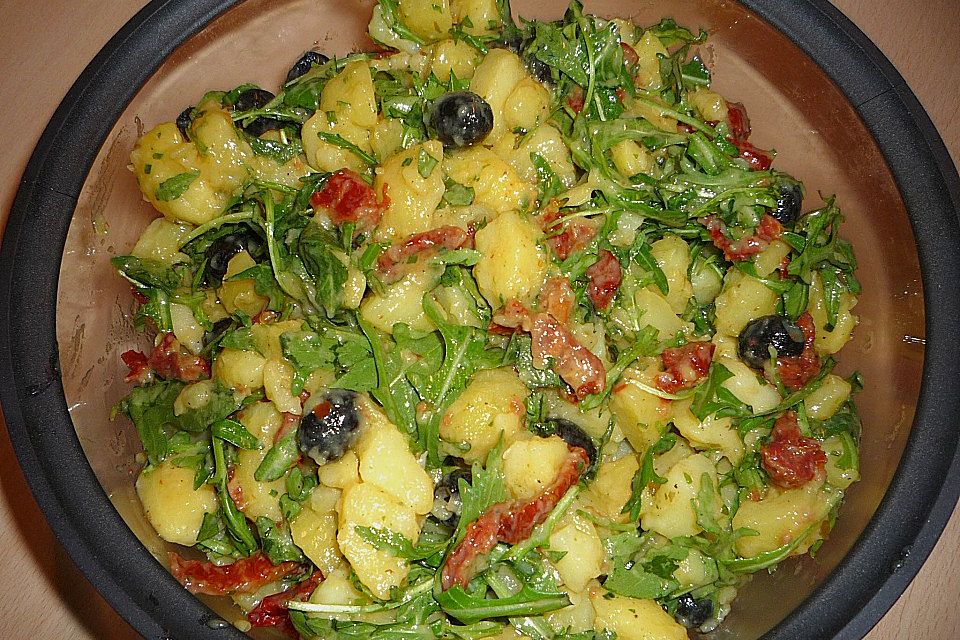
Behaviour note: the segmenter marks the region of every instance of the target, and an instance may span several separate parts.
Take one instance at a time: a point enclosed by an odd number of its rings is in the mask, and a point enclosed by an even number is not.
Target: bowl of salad
[[[897,74],[857,30],[823,2],[795,3],[788,8],[700,1],[634,4],[387,0],[365,3],[248,0],[150,4],[90,65],[54,118],[28,168],[3,246],[2,401],[18,456],[45,512],[69,552],[109,601],[147,637],[512,638],[862,637],[901,593],[933,546],[960,492],[957,438],[956,300],[943,293],[958,277],[957,175],[931,125]]]

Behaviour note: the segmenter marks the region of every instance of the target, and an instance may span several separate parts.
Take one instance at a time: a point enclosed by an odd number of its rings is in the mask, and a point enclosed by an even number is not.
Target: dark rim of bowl
[[[147,551],[118,515],[89,466],[72,425],[61,383],[56,335],[57,290],[62,251],[77,199],[100,146],[132,97],[174,49],[236,3],[230,0],[155,0],[134,16],[105,46],[76,81],[48,124],[27,166],[9,218],[0,256],[0,396],[11,439],[32,491],[61,543],[97,589],[133,627],[147,638],[242,638],[246,637],[187,593]],[[915,234],[922,268],[926,307],[926,349],[921,391],[913,428],[898,470],[878,510],[851,551],[822,585],[764,638],[862,638],[908,586],[937,541],[960,494],[960,452],[954,416],[960,415],[960,360],[956,356],[960,331],[960,299],[952,293],[960,277],[960,178],[936,129],[899,73],[862,32],[826,0],[741,0],[744,5],[788,36],[836,82],[873,134],[900,188]]]

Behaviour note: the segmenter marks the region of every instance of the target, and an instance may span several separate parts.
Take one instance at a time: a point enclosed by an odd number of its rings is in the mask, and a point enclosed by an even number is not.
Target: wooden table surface
[[[5,220],[27,158],[48,119],[73,80],[110,36],[143,4],[143,0],[73,0],[58,2],[5,1],[0,33],[0,122],[6,123],[0,130],[0,229]],[[16,461],[0,416],[0,538],[6,551],[0,563],[0,639],[61,640],[135,639],[138,635],[104,602],[61,549],[30,494]],[[871,37],[900,70],[932,116],[955,160],[960,159],[960,19],[955,0],[835,0],[835,4]],[[960,638],[960,553],[960,510],[956,511],[927,563],[907,591],[868,636],[869,640]]]

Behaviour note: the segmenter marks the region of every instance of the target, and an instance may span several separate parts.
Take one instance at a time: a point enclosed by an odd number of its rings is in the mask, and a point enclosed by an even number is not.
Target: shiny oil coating
[[[3,45],[13,52],[0,58],[16,72],[4,73],[5,94],[13,97],[1,107],[11,113],[30,114],[23,130],[7,130],[9,154],[3,169],[5,194],[8,199],[35,135],[46,120],[63,91],[88,58],[141,3],[127,2],[104,7],[99,3],[73,3],[69,8],[72,26],[56,26],[66,13],[58,3],[38,8],[21,3],[7,14],[9,18],[2,30],[10,34]],[[6,498],[0,511],[4,531],[22,532],[19,547],[32,550],[4,563],[2,584],[9,585],[0,610],[0,636],[17,637],[27,628],[35,638],[136,637],[121,631],[123,625],[76,574],[58,551],[28,496],[17,471],[5,464],[2,477]],[[948,82],[931,70],[938,68],[957,75],[956,64],[947,64],[950,51],[936,46],[933,37],[908,37],[905,33],[940,34],[947,42],[957,40],[942,30],[956,27],[956,19],[948,2],[930,2],[921,16],[905,1],[883,3],[894,8],[884,10],[876,3],[849,0],[837,3],[857,21],[858,14],[881,30],[872,34],[896,61],[898,52],[913,63],[924,75],[917,75],[916,85],[936,120],[953,125],[944,131],[956,155],[958,143],[955,103],[949,100],[949,87],[956,85],[956,79]],[[918,638],[956,635],[956,608],[949,605],[957,597],[957,580],[944,577],[950,572],[926,576],[931,568],[935,571],[946,554],[937,552],[912,590],[923,592],[911,597],[911,591],[869,637],[878,639],[904,636],[908,628]],[[35,51],[60,50],[58,77],[29,73],[32,67],[49,69]],[[12,456],[4,437],[2,453],[8,461]],[[955,521],[946,535],[956,541],[957,529]],[[63,585],[60,592],[49,591],[51,582]],[[944,65],[916,62],[920,60],[940,60]],[[939,547],[957,545],[946,538]],[[897,611],[907,601],[906,615]],[[917,614],[915,607],[922,607],[926,614]]]

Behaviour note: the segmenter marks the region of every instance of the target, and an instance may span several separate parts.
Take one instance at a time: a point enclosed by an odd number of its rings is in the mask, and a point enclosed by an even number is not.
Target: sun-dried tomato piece
[[[510,544],[516,544],[530,537],[535,527],[543,522],[588,466],[589,460],[587,453],[581,447],[569,447],[570,453],[562,465],[553,483],[545,490],[530,500],[501,503],[493,506],[467,527],[464,538],[448,556],[441,573],[441,586],[445,590],[455,586],[466,587],[475,574],[479,561],[501,541]]]
[[[131,369],[125,378],[126,382],[146,383],[152,380],[155,375],[167,380],[179,380],[185,382],[193,382],[211,377],[209,361],[202,357],[191,354],[183,349],[172,332],[164,334],[159,344],[153,348],[149,356],[137,351],[131,350],[121,354],[121,359]]]
[[[195,594],[222,595],[234,593],[250,593],[270,583],[302,570],[302,565],[295,562],[285,562],[275,566],[264,553],[260,552],[250,557],[237,560],[233,564],[219,566],[207,561],[185,559],[171,551],[168,556],[171,573],[186,589]]]
[[[555,277],[547,280],[542,289],[539,296],[539,308],[563,323],[569,322],[576,302],[575,294],[567,277]]]
[[[378,224],[388,204],[388,199],[385,192],[383,202],[378,202],[376,191],[356,173],[348,169],[341,169],[330,176],[322,188],[311,195],[310,204],[314,209],[326,211],[333,223],[338,226],[348,223],[356,223],[359,230],[370,230]]]
[[[604,249],[599,252],[597,261],[586,270],[586,274],[589,280],[587,291],[588,296],[597,310],[603,310],[607,308],[619,289],[622,281],[622,270],[619,262],[612,252]]]
[[[661,355],[662,360],[665,371],[657,376],[656,383],[657,388],[668,393],[675,393],[683,389],[692,388],[704,377],[708,374],[715,346],[712,342],[691,342],[681,347],[665,349]]]
[[[310,596],[319,584],[323,577],[318,569],[307,579],[279,593],[266,597],[253,609],[247,615],[247,619],[253,627],[274,627],[289,637],[295,639],[299,637],[289,615],[287,604],[292,601],[304,602]]]
[[[548,358],[553,358],[554,369],[561,378],[574,389],[577,398],[581,399],[588,395],[598,393],[603,390],[606,384],[606,372],[601,360],[587,348],[578,342],[574,335],[554,317],[546,313],[538,313],[531,316],[525,327],[529,326],[534,367],[542,368],[546,366]]]
[[[782,488],[799,488],[823,472],[828,458],[817,440],[802,435],[799,429],[796,412],[788,411],[777,419],[772,434],[772,441],[761,446],[762,465],[774,484]]]
[[[809,312],[805,312],[797,319],[796,324],[804,333],[804,348],[799,356],[785,356],[777,358],[777,369],[781,382],[789,389],[793,391],[803,387],[819,373],[821,365],[820,359],[814,345],[816,334],[815,324]]]
[[[759,253],[773,241],[779,238],[783,232],[783,226],[774,218],[768,214],[764,214],[759,223],[754,234],[746,235],[735,241],[730,239],[726,234],[726,226],[717,216],[711,215],[701,221],[706,228],[715,246],[723,252],[726,259],[730,261],[741,261]]]
[[[473,242],[471,234],[462,228],[450,225],[447,225],[412,235],[404,241],[394,244],[378,257],[378,270],[383,273],[386,281],[393,281],[402,275],[399,268],[413,256],[430,251],[437,251],[441,249],[458,249],[471,246]]]

